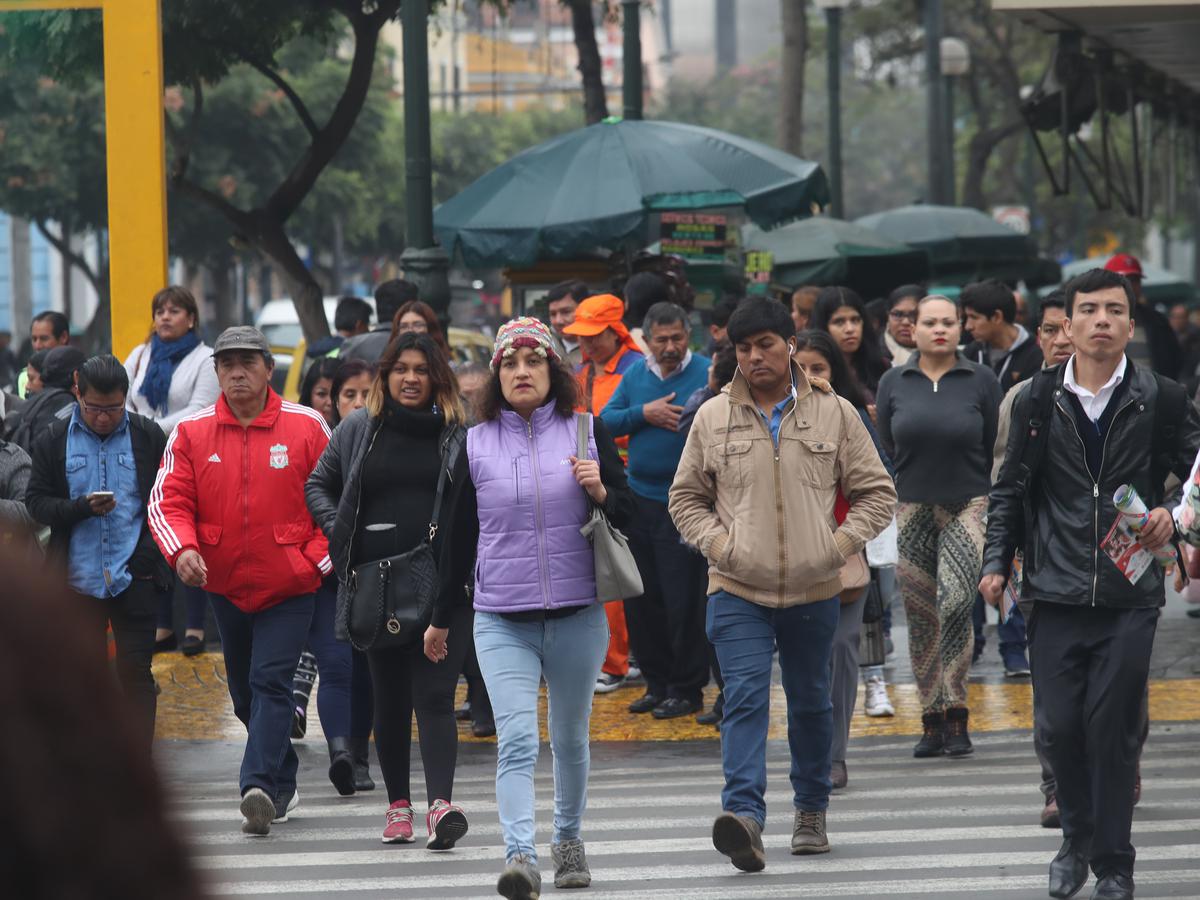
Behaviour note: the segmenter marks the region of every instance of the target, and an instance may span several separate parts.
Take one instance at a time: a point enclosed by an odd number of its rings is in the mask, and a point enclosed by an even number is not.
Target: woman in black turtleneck
[[[366,407],[354,412],[339,425],[308,482],[306,492],[310,512],[329,538],[330,553],[341,583],[337,628],[344,639],[347,574],[356,566],[411,551],[427,537],[444,450],[465,440],[465,416],[452,370],[440,348],[424,333],[401,333],[380,358]],[[470,535],[455,523],[461,485],[468,481],[466,452],[459,452],[450,469],[433,549],[439,563],[439,587],[431,624],[422,640],[404,648],[367,650],[375,700],[376,746],[389,799],[383,842],[414,842],[410,782],[411,719],[416,711],[429,806],[426,821],[429,849],[448,849],[467,832],[464,811],[450,803],[458,747],[453,695],[471,638],[472,614],[466,590],[474,547],[452,554],[449,548],[457,536],[470,544]],[[451,559],[458,562],[463,571],[451,570]]]

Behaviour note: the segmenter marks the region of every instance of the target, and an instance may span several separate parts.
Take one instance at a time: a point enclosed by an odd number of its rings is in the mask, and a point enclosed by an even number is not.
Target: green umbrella
[[[930,275],[929,257],[926,252],[889,239],[872,230],[837,219],[815,217],[766,231],[750,225],[744,229],[743,238],[746,250],[770,252],[774,258],[773,281],[791,288],[806,284],[848,286],[867,297],[882,295],[902,284],[925,281]]]
[[[1146,297],[1152,304],[1168,306],[1177,303],[1195,305],[1198,299],[1196,285],[1163,268],[1142,262],[1144,275],[1143,284],[1143,291]],[[1110,257],[1101,256],[1077,260],[1062,266],[1062,278],[1063,282],[1094,268],[1103,268]]]
[[[1035,242],[972,208],[925,205],[910,205],[856,219],[855,224],[874,230],[884,236],[929,251],[934,279],[961,284],[985,278],[996,278],[1007,281],[1023,280],[1032,286],[1056,282],[1059,276],[1057,263],[1039,258]]]
[[[712,129],[670,122],[610,119],[560,136],[526,150],[485,175],[434,210],[435,231],[442,246],[453,256],[459,253],[468,266],[528,266],[539,260],[573,258],[601,246],[614,250],[631,240],[649,244],[647,229],[652,212],[740,206],[756,224],[766,227],[807,215],[830,199],[827,180],[819,166],[759,143]]]

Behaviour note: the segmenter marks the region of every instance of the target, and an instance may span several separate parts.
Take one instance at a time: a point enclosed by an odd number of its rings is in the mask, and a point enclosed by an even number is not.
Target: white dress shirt
[[[1098,422],[1119,384],[1123,381],[1127,368],[1127,358],[1123,356],[1112,376],[1095,394],[1078,384],[1075,378],[1074,362],[1076,357],[1072,355],[1068,362],[1064,373],[1063,386],[1077,397],[1085,413],[1091,421]]]

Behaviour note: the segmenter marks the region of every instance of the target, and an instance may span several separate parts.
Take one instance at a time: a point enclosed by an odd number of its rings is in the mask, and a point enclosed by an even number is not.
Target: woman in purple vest
[[[600,420],[590,417],[587,459],[577,458],[576,381],[562,363],[546,325],[533,318],[512,320],[499,330],[492,362],[493,375],[481,401],[481,423],[468,432],[467,452],[471,485],[464,493],[476,499],[478,532],[474,601],[476,653],[494,709],[498,737],[497,806],[506,846],[506,867],[496,887],[504,898],[536,898],[542,889],[534,840],[534,770],[539,748],[538,711],[539,682],[545,678],[549,696],[549,725],[555,776],[555,808],[552,850],[556,888],[585,887],[591,882],[580,834],[589,766],[589,722],[594,685],[607,651],[609,633],[604,608],[597,603],[592,548],[580,532],[595,502],[618,528],[625,526],[634,508],[616,445]],[[469,501],[462,508],[459,521],[470,522]]]

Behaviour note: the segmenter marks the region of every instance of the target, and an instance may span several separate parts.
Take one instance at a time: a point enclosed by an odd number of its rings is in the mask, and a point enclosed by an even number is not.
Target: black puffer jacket
[[[306,483],[306,503],[314,520],[328,538],[330,556],[339,582],[334,634],[341,640],[347,640],[346,621],[347,586],[352,560],[351,544],[356,531],[361,489],[361,476],[368,451],[384,421],[379,417],[371,416],[365,408],[351,414],[335,428],[330,441]],[[439,532],[432,545],[438,562],[441,585],[435,607],[433,625],[442,626],[450,608],[466,602],[465,579],[461,572],[451,571],[446,537],[456,533],[454,511],[468,478],[465,445],[466,429],[455,425],[443,431],[439,441],[444,459],[448,447],[456,443],[457,448],[445,488]],[[446,596],[453,590],[455,597]],[[453,554],[456,560],[463,554]]]
[[[1030,481],[1031,525],[1027,532],[1020,456],[1029,421],[1034,417],[1032,390],[1024,390],[1015,402],[1005,464],[990,495],[983,574],[1008,575],[1015,552],[1024,533],[1023,597],[1032,600],[1115,608],[1161,607],[1165,600],[1163,569],[1154,564],[1132,585],[1099,546],[1118,515],[1111,499],[1120,485],[1131,484],[1151,509],[1164,504],[1164,486],[1152,477],[1151,449],[1159,385],[1153,373],[1129,363],[1116,414],[1107,436],[1097,482],[1092,479],[1070,401],[1062,386],[1065,367],[1057,369],[1054,408],[1045,452],[1038,471]],[[1183,421],[1177,424],[1173,446],[1164,447],[1164,466],[1186,483],[1200,443],[1200,417],[1189,402]]]

